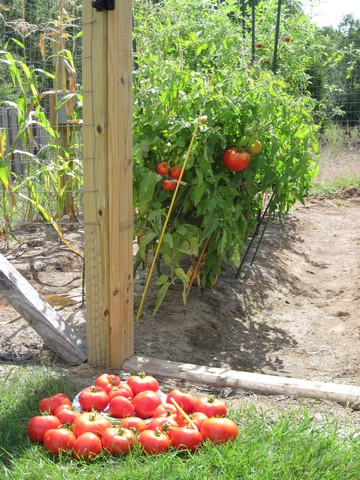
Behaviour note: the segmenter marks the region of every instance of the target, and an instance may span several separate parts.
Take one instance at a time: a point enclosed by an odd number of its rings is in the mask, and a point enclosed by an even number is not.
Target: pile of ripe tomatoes
[[[152,376],[145,373],[131,376],[124,382],[116,375],[104,373],[96,378],[94,384],[82,390],[72,402],[65,393],[57,393],[48,398],[41,399],[39,403],[40,414],[31,418],[26,427],[30,440],[42,444],[49,453],[56,455],[70,452],[75,459],[93,459],[103,452],[113,455],[125,454],[134,449],[137,444],[145,454],[157,454],[164,453],[172,449],[195,451],[207,440],[219,444],[235,440],[238,434],[237,424],[227,417],[227,408],[224,402],[212,396],[196,398],[188,392],[173,388],[167,395],[159,391],[159,382]]]

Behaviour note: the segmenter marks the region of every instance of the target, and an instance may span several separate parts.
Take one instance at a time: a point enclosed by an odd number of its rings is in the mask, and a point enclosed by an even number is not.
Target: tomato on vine
[[[248,153],[244,151],[238,151],[238,149],[233,147],[226,150],[223,155],[223,163],[225,167],[232,171],[240,171],[245,169],[249,166],[251,161],[250,157]]]
[[[261,150],[262,146],[261,142],[258,140],[257,139],[254,143],[247,148],[247,152],[251,155],[254,156],[258,154]]]
[[[162,188],[166,190],[175,190],[176,188],[177,182],[176,180],[172,180],[164,179],[162,183]]]
[[[170,176],[175,179],[179,179],[181,175],[181,171],[182,169],[177,163],[175,166],[170,169]]]
[[[170,168],[168,164],[166,164],[168,163],[163,161],[158,164],[156,169],[157,173],[163,176],[166,176],[169,172]]]

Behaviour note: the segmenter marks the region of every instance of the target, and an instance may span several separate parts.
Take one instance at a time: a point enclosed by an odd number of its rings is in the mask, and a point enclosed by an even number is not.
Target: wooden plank
[[[110,294],[109,275],[110,262],[109,257],[109,245],[108,166],[108,151],[107,140],[108,136],[107,79],[107,14],[96,12],[89,2],[83,1],[83,56],[82,60],[83,68],[83,146],[84,180],[85,281],[86,289],[86,317],[88,356],[88,362],[95,365],[109,365],[109,336],[110,328],[109,319],[110,313],[109,298]]]
[[[115,10],[108,12],[108,33],[107,40],[108,68],[107,72],[108,88],[108,170],[109,192],[109,245],[110,267],[110,361],[109,366],[113,368],[120,368],[123,361],[133,353],[134,342],[133,333],[134,328],[133,313],[133,226],[132,219],[133,215],[132,206],[132,5],[131,0],[125,0],[116,3]]]
[[[11,264],[4,256],[0,254],[0,293],[7,301],[34,329],[43,339],[48,346],[52,349],[64,360],[69,364],[76,365],[83,363],[86,359],[85,346],[83,341],[71,327],[66,324],[62,318],[49,304],[44,301],[38,293],[31,285]]]
[[[203,366],[186,363],[181,363],[141,356],[130,356],[122,365],[122,369],[130,373],[143,371],[151,375],[182,379],[199,384],[204,384],[222,387],[232,387],[267,395],[285,395],[312,398],[318,400],[329,400],[347,406],[355,410],[360,410],[360,387],[356,386],[298,379],[286,377],[245,372],[228,369]]]

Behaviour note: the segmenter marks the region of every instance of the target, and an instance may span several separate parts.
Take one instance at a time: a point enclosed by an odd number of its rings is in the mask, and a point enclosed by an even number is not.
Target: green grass
[[[137,450],[124,457],[114,458],[104,455],[91,462],[76,462],[69,455],[58,458],[49,456],[42,447],[30,442],[26,434],[26,426],[30,417],[38,413],[38,402],[40,398],[61,391],[67,393],[72,398],[81,388],[75,380],[50,368],[38,367],[23,367],[5,371],[0,377],[0,479],[63,480],[123,479],[156,480],[167,479],[238,480],[242,479],[263,480],[337,479],[347,480],[360,478],[360,438],[351,429],[332,420],[315,421],[306,409],[276,416],[257,411],[255,407],[231,411],[229,416],[235,420],[239,427],[239,436],[235,443],[217,447],[207,443],[195,454],[173,452],[157,456],[145,456]]]
[[[310,195],[314,195],[332,197],[338,197],[342,195],[345,190],[352,187],[356,188],[360,190],[360,177],[352,176],[347,176],[341,177],[331,179],[325,179],[320,182],[314,182],[310,190]]]

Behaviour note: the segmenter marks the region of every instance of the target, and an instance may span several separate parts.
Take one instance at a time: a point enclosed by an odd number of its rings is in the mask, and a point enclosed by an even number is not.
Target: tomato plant
[[[109,397],[105,390],[101,387],[94,385],[86,388],[80,392],[79,397],[79,403],[83,411],[89,411],[93,410],[102,411],[106,408],[109,402]]]
[[[92,460],[100,454],[102,450],[102,445],[101,440],[98,436],[91,432],[86,432],[77,437],[74,443],[72,452],[73,456],[76,460]]]
[[[136,439],[135,435],[130,429],[110,427],[106,429],[103,433],[101,441],[102,443],[102,447],[112,455],[126,454],[134,448],[134,444]]]
[[[201,428],[201,432],[205,440],[209,440],[213,443],[217,444],[235,440],[238,435],[238,428],[236,424],[231,419],[227,418],[219,418],[212,417],[204,421]]]
[[[51,429],[55,429],[61,426],[61,422],[56,416],[52,415],[38,415],[33,417],[32,417],[28,423],[27,428],[27,432],[30,439],[35,442],[43,443],[45,432]]]
[[[142,431],[139,435],[138,442],[140,446],[143,451],[150,455],[155,454],[164,453],[168,451],[170,446],[170,439],[167,434],[163,433],[158,430],[147,430]]]
[[[58,428],[56,429],[51,429],[46,431],[44,435],[44,446],[47,451],[55,455],[59,455],[72,450],[76,438],[74,433],[66,428]]]
[[[322,56],[315,47],[315,28],[303,17],[290,15],[286,8],[282,12],[279,38],[285,38],[289,29],[296,40],[289,49],[287,42],[279,42],[277,69],[275,74],[270,67],[276,19],[272,2],[260,2],[256,7],[258,44],[256,59],[252,58],[253,41],[250,34],[243,35],[243,29],[235,19],[242,16],[237,4],[219,3],[213,16],[214,3],[172,0],[157,10],[145,2],[138,2],[134,5],[135,25],[134,34],[138,47],[134,87],[134,123],[133,136],[135,233],[139,246],[135,261],[135,268],[154,256],[172,197],[166,189],[175,189],[177,184],[156,174],[157,165],[165,159],[168,165],[183,165],[190,145],[191,149],[186,165],[186,182],[179,188],[159,251],[164,270],[157,279],[158,293],[155,311],[159,309],[172,286],[181,282],[183,302],[187,301],[193,261],[202,256],[197,277],[200,288],[212,287],[221,274],[225,262],[235,269],[239,267],[247,239],[257,225],[257,211],[265,209],[265,198],[273,194],[269,212],[276,212],[280,221],[297,200],[304,201],[312,180],[317,171],[316,158],[318,151],[317,134],[319,127],[313,120],[318,105],[309,92],[309,68]],[[236,171],[233,175],[223,164],[223,154],[231,147],[235,149],[224,161]],[[251,18],[245,18],[246,26],[251,32]],[[182,25],[174,36],[173,25]],[[241,187],[244,181],[247,186],[244,191]],[[285,81],[291,75],[292,82]]]

